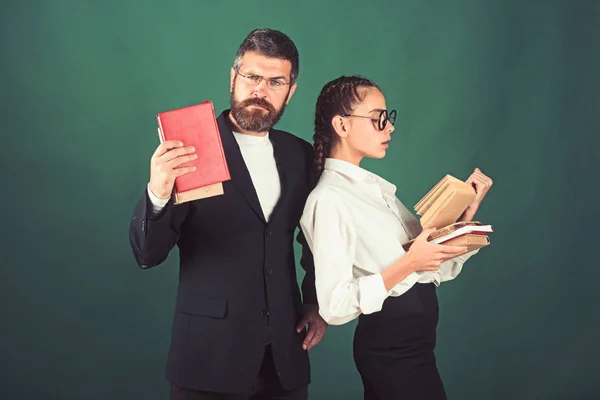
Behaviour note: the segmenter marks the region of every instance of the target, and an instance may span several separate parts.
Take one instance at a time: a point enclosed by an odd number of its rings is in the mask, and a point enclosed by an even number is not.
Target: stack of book
[[[450,175],[447,175],[434,186],[414,207],[416,214],[421,216],[420,222],[423,229],[437,228],[428,238],[428,242],[456,246],[466,246],[469,252],[486,246],[490,244],[488,233],[494,232],[491,225],[485,225],[478,221],[456,222],[476,197],[475,189],[470,185]],[[415,239],[403,244],[403,248],[407,251]]]

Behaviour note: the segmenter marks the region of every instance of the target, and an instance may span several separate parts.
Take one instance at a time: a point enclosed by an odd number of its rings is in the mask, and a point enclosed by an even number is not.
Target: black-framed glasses
[[[248,86],[257,86],[264,80],[265,80],[269,89],[274,90],[279,90],[286,86],[291,84],[280,78],[276,79],[272,78],[267,78],[257,75],[247,75],[240,73],[236,67],[235,71],[243,80]]]
[[[378,130],[384,130],[387,125],[388,120],[393,126],[395,124],[396,116],[396,110],[391,110],[388,115],[387,110],[382,110],[380,113],[378,118],[375,118],[367,116],[363,116],[351,114],[345,114],[341,117],[354,117],[371,119],[374,124],[377,123]]]

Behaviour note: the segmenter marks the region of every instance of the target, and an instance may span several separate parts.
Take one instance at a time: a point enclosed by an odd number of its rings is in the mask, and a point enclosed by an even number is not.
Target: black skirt
[[[398,297],[387,297],[380,312],[360,316],[354,336],[354,360],[362,379],[365,392],[364,400],[446,400],[445,391],[437,369],[434,352],[439,311],[435,284],[416,284],[409,291]]]

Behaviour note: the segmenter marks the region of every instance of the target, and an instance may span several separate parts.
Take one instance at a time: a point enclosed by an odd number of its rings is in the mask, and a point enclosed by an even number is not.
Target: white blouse
[[[417,236],[421,231],[420,222],[396,197],[396,186],[369,171],[345,161],[328,158],[318,184],[308,197],[300,223],[314,258],[316,279],[316,289],[320,312],[325,321],[332,325],[340,325],[348,322],[362,314],[370,314],[381,310],[384,300],[389,296],[399,296],[406,292],[416,283],[434,283],[437,287],[442,282],[454,279],[460,272],[463,265],[477,250],[442,263],[438,271],[413,272],[389,291],[385,289],[381,272],[406,254],[401,245]]]

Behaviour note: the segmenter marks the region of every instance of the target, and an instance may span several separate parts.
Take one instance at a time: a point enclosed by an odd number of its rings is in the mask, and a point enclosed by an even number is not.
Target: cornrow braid
[[[318,181],[323,171],[326,158],[330,156],[332,150],[337,140],[337,136],[332,125],[332,119],[337,115],[350,114],[357,103],[363,100],[364,98],[359,89],[364,88],[379,88],[376,84],[365,78],[358,76],[342,76],[327,83],[322,89],[316,103],[313,141],[314,155],[315,186]]]

